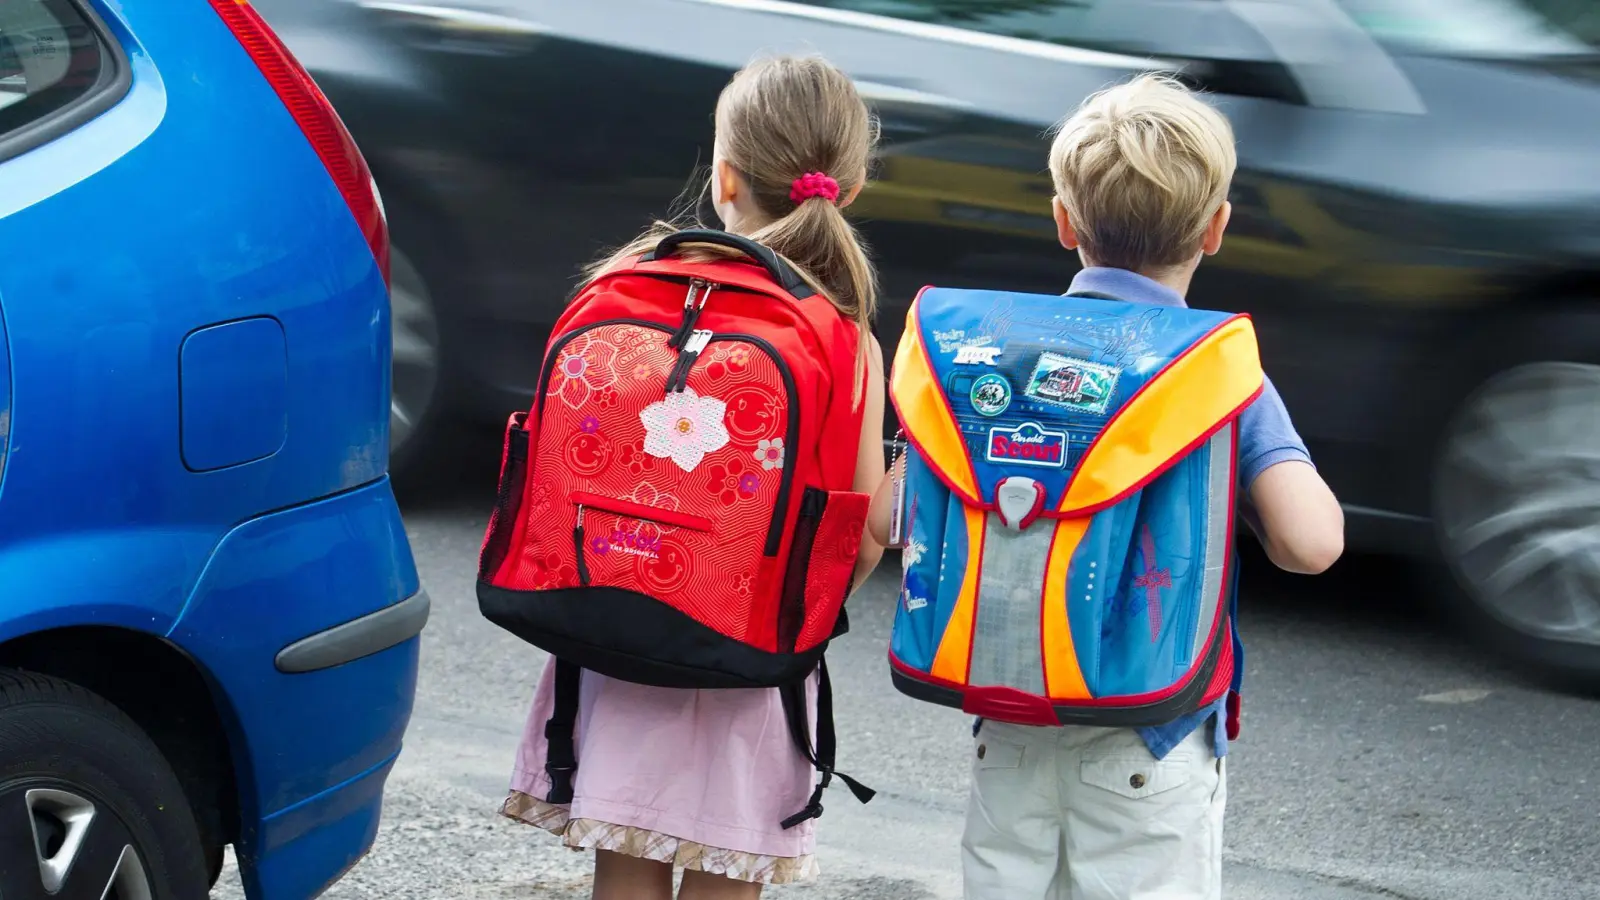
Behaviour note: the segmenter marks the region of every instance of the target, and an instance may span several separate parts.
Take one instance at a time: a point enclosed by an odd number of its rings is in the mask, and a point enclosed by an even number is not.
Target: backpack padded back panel
[[[1000,720],[1031,724],[1156,725],[1202,707],[1227,691],[1232,675],[1230,610],[1237,415],[1259,394],[1263,381],[1253,329],[1248,317],[1086,298],[927,288],[912,306],[891,376],[891,397],[908,437],[904,574],[890,653],[895,684],[910,695]]]
[[[640,261],[588,284],[558,322],[546,353],[533,409],[509,427],[501,494],[484,546],[480,569],[479,604],[489,619],[569,662],[623,680],[670,687],[703,688],[772,686],[794,683],[815,669],[849,587],[869,497],[851,491],[862,415],[852,400],[859,345],[858,329],[819,294],[798,299],[746,261]]]

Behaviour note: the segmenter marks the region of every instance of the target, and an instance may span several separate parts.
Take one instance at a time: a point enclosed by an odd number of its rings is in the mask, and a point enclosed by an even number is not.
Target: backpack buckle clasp
[[[1042,512],[1046,495],[1044,485],[1034,479],[1021,476],[1010,476],[1000,481],[995,490],[995,503],[996,511],[1002,523],[1014,531],[1024,530],[1032,524]]]

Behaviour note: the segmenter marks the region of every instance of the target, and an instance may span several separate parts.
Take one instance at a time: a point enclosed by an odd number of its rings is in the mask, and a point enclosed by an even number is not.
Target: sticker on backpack
[[[1032,399],[1082,412],[1100,415],[1106,413],[1115,394],[1119,371],[1113,367],[1051,352],[1045,352],[1040,355],[1024,393]]]

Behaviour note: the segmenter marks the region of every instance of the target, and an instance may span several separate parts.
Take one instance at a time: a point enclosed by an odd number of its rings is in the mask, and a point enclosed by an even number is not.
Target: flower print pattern
[[[634,367],[632,371],[632,377],[636,380],[642,381],[650,379],[655,372],[649,364],[641,362]]]
[[[782,438],[760,439],[754,452],[754,457],[762,466],[763,470],[769,470],[781,468],[784,462],[784,443]]]
[[[728,443],[729,435],[723,421],[726,410],[724,401],[711,397],[702,397],[691,388],[686,388],[646,407],[639,415],[646,432],[643,449],[653,456],[670,459],[685,472],[693,471],[707,454],[720,449]]]
[[[621,394],[615,387],[602,389],[596,393],[596,403],[601,410],[611,410],[617,408],[621,402]]]
[[[738,374],[748,367],[750,360],[750,351],[748,346],[741,344],[722,344],[711,353],[703,369],[709,379],[718,380],[734,374]]]
[[[535,590],[543,590],[575,586],[579,580],[575,566],[564,562],[560,552],[551,552],[533,561],[532,586]]]
[[[616,345],[590,334],[583,334],[569,343],[562,351],[559,359],[553,369],[548,391],[571,408],[578,409],[589,402],[595,393],[612,387],[616,381],[614,364],[618,351]]]
[[[606,537],[597,535],[590,540],[590,548],[596,555],[604,555],[608,553],[610,549],[610,542]]]
[[[644,451],[643,438],[620,447],[618,451],[618,460],[627,470],[632,477],[638,478],[656,470],[659,460]]]
[[[653,485],[647,482],[642,482],[625,498],[640,505],[667,511],[677,511],[680,503],[675,496],[659,490]],[[644,538],[657,538],[675,531],[676,527],[649,521],[636,520],[638,524],[635,533]]]
[[[597,433],[600,428],[600,421],[595,415],[589,415],[580,420],[579,426],[581,433],[593,435]]]
[[[731,506],[742,497],[751,497],[759,486],[759,481],[753,473],[743,471],[743,467],[731,461],[727,463],[713,465],[709,470],[708,490],[715,495],[724,506]]]

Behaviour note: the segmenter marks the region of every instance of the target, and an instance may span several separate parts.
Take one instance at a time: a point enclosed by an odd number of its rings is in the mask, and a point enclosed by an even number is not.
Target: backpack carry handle
[[[686,243],[708,243],[739,251],[762,265],[771,278],[797,299],[804,299],[815,294],[815,290],[788,264],[769,248],[742,236],[715,229],[686,229],[663,238],[653,250],[643,255],[641,260],[646,262],[664,259],[673,255]]]

